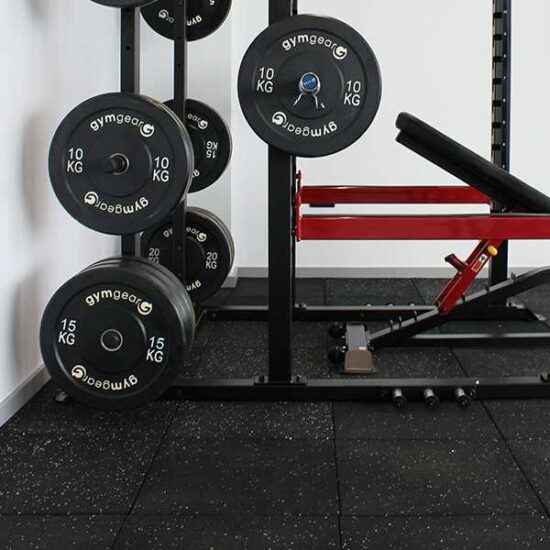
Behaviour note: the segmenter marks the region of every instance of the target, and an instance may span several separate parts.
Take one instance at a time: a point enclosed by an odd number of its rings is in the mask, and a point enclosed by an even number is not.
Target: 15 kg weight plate
[[[125,93],[111,93],[90,99],[73,110],[63,121],[54,136],[50,150],[49,164],[50,178],[56,195],[66,210],[81,223],[99,232],[111,234],[137,233],[162,221],[178,204],[189,188],[194,162],[192,143],[186,128],[169,108],[149,98]]]
[[[232,268],[234,260],[234,243],[230,231],[220,219],[210,212],[197,208],[188,208],[186,218],[186,249],[187,265],[186,288],[193,302],[202,303],[219,291],[224,283]],[[142,255],[148,258],[152,263],[163,265],[173,272],[177,271],[174,261],[173,252],[173,226],[169,223],[165,223],[143,234],[141,241],[141,249]]]
[[[239,75],[239,96],[242,109],[249,124],[262,140],[275,147],[294,155],[304,157],[318,157],[333,154],[349,146],[362,136],[374,120],[381,100],[381,77],[377,61],[373,51],[363,37],[348,25],[335,19],[304,15],[298,15],[270,26],[256,38],[244,56]]]
[[[140,406],[158,397],[167,390],[180,370],[184,354],[192,344],[195,322],[192,306],[188,296],[180,282],[164,268],[132,259],[114,258],[96,263],[66,283],[54,296],[47,307],[42,320],[40,337],[42,353],[49,372],[56,383],[76,400],[101,409],[124,409]]]
[[[156,0],[91,0],[99,4],[111,7],[124,8],[145,6]]]
[[[228,127],[216,111],[204,103],[191,99],[186,101],[186,118],[185,123],[193,144],[195,163],[192,182],[189,192],[192,193],[201,191],[211,186],[222,176],[230,161],[232,150],[232,141]],[[174,111],[174,102],[170,101],[165,104]]]
[[[231,0],[189,0],[187,10],[187,40],[192,41],[201,39],[215,32],[223,23],[229,14],[231,7]],[[156,32],[169,39],[174,39],[174,0],[159,0],[142,9],[143,16],[147,22]]]

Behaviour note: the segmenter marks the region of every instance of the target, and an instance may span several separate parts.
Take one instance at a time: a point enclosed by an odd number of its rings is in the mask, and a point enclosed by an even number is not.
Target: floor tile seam
[[[65,439],[71,437],[82,438],[80,437],[92,438],[96,436],[108,438],[108,436],[103,429],[99,431],[92,428],[78,429],[65,429],[57,431],[45,430],[31,430],[27,429],[23,430],[19,428],[14,428],[0,431],[0,436],[4,435],[9,436],[20,436],[34,438],[38,437],[61,438]],[[143,435],[145,428],[123,426],[111,428],[114,431],[123,431],[127,436],[138,435]],[[155,427],[151,425],[151,432]],[[119,442],[117,439],[115,442]]]
[[[266,514],[256,513],[252,514],[244,511],[239,513],[235,512],[231,513],[221,512],[211,512],[191,513],[183,511],[167,512],[157,511],[159,512],[149,512],[135,511],[125,519],[136,518],[164,518],[171,517],[185,519],[226,519],[237,520],[264,519],[266,518],[283,520],[291,518],[296,519],[335,519],[340,515],[337,513],[290,513],[276,513]]]
[[[512,442],[529,442],[531,441],[540,443],[545,442],[550,442],[550,433],[548,436],[536,435],[521,437],[511,437],[505,436],[507,441]]]
[[[503,513],[501,512],[488,512],[448,513],[411,513],[373,514],[351,513],[342,513],[341,520],[350,519],[363,519],[367,518],[376,519],[441,519],[464,518],[484,518],[507,519],[519,518],[526,519],[540,519],[549,520],[545,513],[532,511],[534,512]]]
[[[112,512],[95,513],[91,512],[80,512],[75,512],[66,513],[58,512],[44,512],[22,513],[0,513],[0,520],[6,518],[69,518],[73,517],[78,518],[84,517],[103,518],[118,518],[122,519],[126,516],[125,512],[116,513]]]
[[[338,515],[337,523],[339,542],[340,549],[344,548],[343,532],[341,523],[342,509],[342,501],[340,480],[337,447],[336,443],[337,437],[337,433],[335,413],[335,403],[332,401],[331,406],[332,422],[334,447],[333,448],[333,455],[336,483],[336,491]]]
[[[520,472],[531,492],[536,498],[543,513],[550,519],[550,509],[546,504],[537,488],[511,447],[509,440],[505,438],[504,434],[492,412],[485,402],[481,403],[487,414],[493,423],[500,436],[502,441],[514,463],[516,467]]]
[[[305,520],[310,519],[336,519],[340,517],[344,519],[363,518],[432,518],[477,517],[512,518],[548,518],[544,513],[535,511],[511,513],[502,512],[436,513],[395,513],[389,514],[349,513],[345,512],[333,514],[329,513],[306,513],[302,514],[292,513],[285,514],[281,513],[261,514],[213,512],[190,513],[182,511],[168,512],[147,512],[135,511],[129,514],[120,513],[116,514],[106,513],[56,513],[46,512],[42,513],[6,514],[0,514],[0,520],[22,519],[67,519],[76,518],[115,519],[126,520],[138,518],[157,518],[161,519],[171,517],[185,519],[216,519],[249,520],[250,518],[261,519],[267,518],[276,520],[292,518]]]
[[[504,433],[487,403],[488,402],[482,400],[480,403],[493,425],[508,453],[532,493],[538,502],[542,512],[550,519],[550,509],[545,503],[541,495],[528,475],[526,470],[523,466],[511,447],[510,442],[506,437]],[[467,374],[466,369],[459,358],[454,349],[452,349],[453,356],[455,357],[463,371]]]
[[[494,437],[481,437],[483,436],[466,438],[446,437],[374,437],[348,437],[338,436],[335,442],[361,441],[370,442],[395,443],[402,442],[448,443],[469,444],[476,445],[480,442],[487,442],[487,444],[491,442],[499,442],[502,440],[495,435]]]
[[[456,350],[453,346],[449,348],[451,354],[454,358],[460,369],[464,375],[465,377],[470,378],[472,377],[456,352]]]
[[[177,407],[175,407],[173,416],[170,422],[167,422],[164,432],[159,440],[159,443],[150,461],[149,466],[144,473],[142,480],[137,489],[134,497],[120,525],[110,550],[114,550],[117,546],[130,516],[134,510],[140,495],[152,471],[153,466],[159,454],[163,444],[171,428],[175,422],[176,418]]]
[[[218,442],[229,443],[233,442],[238,443],[288,443],[292,442],[305,443],[334,443],[333,434],[326,435],[328,436],[320,438],[302,436],[298,437],[287,437],[279,436],[275,437],[249,436],[229,436],[213,437],[215,436],[201,437],[184,435],[177,438],[177,442],[200,443],[205,443],[205,444]],[[174,433],[177,434],[178,430],[174,428]]]
[[[428,297],[424,295],[420,289],[420,288],[417,283],[417,279],[413,278],[412,278],[408,280],[410,280],[414,288],[422,303],[425,304],[428,302]]]

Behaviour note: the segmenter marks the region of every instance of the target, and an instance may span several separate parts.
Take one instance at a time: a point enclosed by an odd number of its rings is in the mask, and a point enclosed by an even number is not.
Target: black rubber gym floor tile
[[[193,438],[200,439],[279,439],[283,440],[304,439],[315,439],[320,440],[333,438],[333,430],[332,407],[331,403],[298,403],[212,402],[185,402],[180,405],[175,420],[170,429],[168,438],[173,439]]]
[[[422,302],[422,298],[411,279],[394,279],[390,281],[386,279],[329,279],[327,282],[327,305],[383,305],[390,304],[400,305],[412,303],[418,304]]]
[[[337,442],[338,468],[343,515],[427,515],[523,514],[541,511],[539,503],[508,450],[501,441],[488,439],[484,442],[444,441],[399,441],[345,440]]]
[[[137,425],[143,434],[148,432],[155,434],[165,429],[174,416],[177,406],[173,403],[158,401],[136,410],[119,412],[108,412],[96,410],[71,401],[62,404],[55,402],[56,387],[51,381],[23,408],[2,428],[2,432],[23,432],[27,435],[40,435],[50,434],[54,436],[80,434],[92,437],[101,432],[119,433],[123,436],[129,431],[134,430]]]
[[[268,344],[268,322],[242,321],[207,321],[198,329],[203,341],[208,348],[215,346],[222,348],[228,346],[239,346],[243,348],[256,348],[262,350],[266,348]]]
[[[195,335],[194,344],[192,349],[193,351],[198,350],[200,351],[207,346],[213,329],[214,327],[211,325],[215,324],[208,321],[202,320],[198,326],[195,331]]]
[[[213,296],[203,303],[202,305],[207,308],[215,308],[223,306],[227,304],[230,300],[234,292],[234,288],[224,288],[219,291]]]
[[[342,550],[486,550],[492,548],[503,550],[540,550],[547,549],[550,541],[550,525],[546,517],[537,515],[500,517],[492,516],[441,517],[377,518],[343,518],[341,523],[342,535]]]
[[[193,377],[199,371],[202,361],[204,351],[207,346],[206,344],[202,345],[203,346],[195,345],[186,355],[182,367],[181,371],[184,375]]]
[[[227,305],[267,305],[268,301],[268,280],[264,278],[240,278],[227,303]]]
[[[550,441],[539,439],[522,439],[508,442],[513,454],[537,492],[547,509],[550,508]]]
[[[486,401],[485,405],[488,409],[491,415],[506,439],[522,439],[535,438],[550,439],[550,424],[547,420],[550,416],[550,400],[542,400],[534,399],[532,400],[516,400]]]
[[[299,304],[303,303],[307,305],[325,305],[326,301],[326,281],[323,279],[298,279],[296,283],[296,302]]]
[[[543,285],[519,295],[514,299],[516,299],[535,311],[543,313],[546,315],[550,314],[550,285]]]
[[[188,369],[183,370],[185,375],[200,379],[215,378],[249,378],[268,374],[268,355],[267,344],[262,347],[243,347],[238,343],[226,342],[224,346],[209,344],[203,351],[200,366],[192,370]],[[330,367],[327,355],[326,346],[320,345],[309,347],[294,347],[294,354],[295,374],[300,374],[312,378],[327,378],[330,374]]]
[[[226,304],[229,305],[265,305],[268,303],[269,285],[267,278],[253,279],[246,278],[240,279]],[[326,296],[325,279],[297,279],[296,284],[296,302],[311,305],[324,305]]]
[[[308,378],[327,378],[331,376],[331,370],[333,367],[329,360],[326,346],[322,346],[308,348],[300,347],[294,348],[294,374],[304,376]]]
[[[0,434],[0,514],[124,514],[128,512],[147,471],[161,436],[156,436],[151,432],[142,433],[138,428],[124,435],[99,426],[95,434],[48,435],[32,435],[23,433],[7,432]]]
[[[243,348],[257,348],[263,350],[267,349],[268,343],[268,332],[269,328],[267,322],[238,321],[205,321],[199,328],[197,335],[198,346],[203,349],[210,346],[216,346],[221,347],[238,345]],[[328,338],[329,323],[319,322],[308,323],[304,322],[296,322],[293,326],[293,342],[295,346],[308,348],[321,346],[326,350]]]
[[[238,343],[226,343],[225,346],[210,344],[203,350],[200,365],[192,369],[185,368],[182,372],[184,376],[200,379],[217,378],[250,378],[267,373],[268,365],[268,354],[265,348],[258,347],[244,348]]]
[[[4,550],[49,550],[62,548],[71,549],[104,550],[112,547],[123,521],[123,517],[109,516],[0,516],[0,547]]]
[[[330,323],[322,322],[295,322],[293,325],[293,343],[296,348],[303,347],[303,348],[320,347],[326,352],[327,347],[332,340],[329,336]]]
[[[334,463],[334,443],[330,441],[298,440],[289,441],[277,440],[195,440],[174,438],[168,435],[159,452],[138,498],[134,512],[140,513],[246,514],[271,515],[333,515],[337,513],[336,469]]]
[[[443,402],[438,410],[429,410],[422,404],[411,402],[405,410],[399,410],[390,404],[377,404],[345,402],[334,403],[336,434],[337,439],[384,439],[407,440],[411,439],[434,440],[484,440],[498,438],[498,433],[493,423],[480,403],[474,403],[467,409],[460,409],[455,403]]]
[[[129,517],[113,550],[149,550],[159,548],[166,550],[210,550],[214,549],[229,550],[275,550],[290,549],[311,550],[315,549],[340,550],[337,517],[330,517],[308,518],[309,517],[289,518],[256,517],[234,518],[222,516],[207,517],[173,516],[138,516]]]
[[[479,377],[506,376],[538,376],[550,367],[550,347],[523,347],[501,346],[497,347],[464,348],[460,347],[454,348],[454,353],[464,370],[471,376]]]

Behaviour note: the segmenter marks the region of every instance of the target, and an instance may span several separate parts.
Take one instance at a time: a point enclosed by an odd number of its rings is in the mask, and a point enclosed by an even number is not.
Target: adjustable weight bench
[[[513,306],[491,307],[521,293],[550,281],[550,267],[535,270],[466,297],[465,293],[482,270],[498,252],[504,241],[516,239],[550,239],[550,198],[412,115],[404,113],[397,118],[397,126],[400,131],[397,141],[465,182],[468,186],[378,187],[328,187],[302,186],[299,180],[296,201],[296,232],[298,240],[477,240],[478,244],[465,261],[452,254],[444,259],[458,271],[427,311],[415,308],[389,323],[388,328],[371,334],[361,323],[349,324],[345,330],[347,342],[342,351],[348,373],[376,372],[368,356],[371,351],[393,345],[452,345],[465,344],[470,345],[519,341],[523,344],[550,343],[549,331],[531,333],[494,335],[480,334],[453,338],[448,335],[434,335],[425,333],[452,320],[471,318],[498,319],[498,313],[504,313]],[[302,214],[302,206],[327,207],[342,204],[489,204],[494,201],[504,205],[504,213],[463,215],[415,215],[357,216]]]
[[[506,205],[508,211],[522,211],[534,213],[550,213],[550,198],[504,170],[468,149],[419,119],[407,113],[401,113],[397,119],[396,125],[400,132],[396,141],[470,185],[496,202]]]

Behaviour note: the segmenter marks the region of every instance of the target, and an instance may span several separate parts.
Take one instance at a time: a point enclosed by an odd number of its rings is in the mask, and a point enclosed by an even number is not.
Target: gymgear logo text
[[[339,44],[334,40],[326,36],[315,34],[299,34],[286,39],[282,43],[282,47],[285,52],[288,52],[301,45],[320,46],[328,48],[336,60],[341,61],[347,58],[349,52],[348,48]]]
[[[142,120],[139,118],[128,114],[120,113],[110,113],[94,119],[90,124],[91,131],[98,132],[108,125],[126,125],[138,128],[142,137],[149,138],[153,136],[155,132],[155,126]]]

